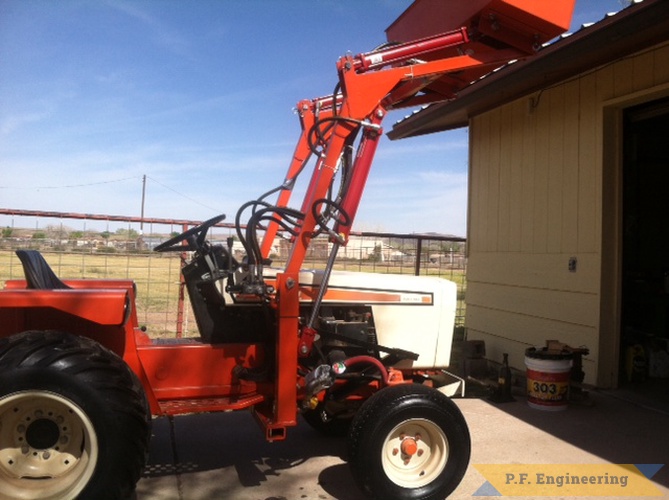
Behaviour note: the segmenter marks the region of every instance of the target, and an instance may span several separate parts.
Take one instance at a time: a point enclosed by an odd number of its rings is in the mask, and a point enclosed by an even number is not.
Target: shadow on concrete
[[[495,403],[485,399],[492,406],[554,437],[601,459],[614,464],[666,464],[652,479],[656,483],[669,487],[669,413],[658,408],[652,401],[639,399],[631,401],[626,398],[624,392],[613,391],[588,391],[587,396],[576,401],[570,401],[567,409],[563,411],[548,411],[531,408],[527,403],[524,394],[514,393],[515,402]],[[550,463],[562,463],[550,460],[551,449],[542,450]]]
[[[270,443],[265,441],[263,432],[249,412],[196,414],[171,418],[155,418],[148,463],[138,486],[137,498],[244,498],[253,491],[255,498],[266,500],[281,500],[289,490],[302,492],[298,498],[356,500],[363,498],[358,492],[345,461],[347,442],[345,438],[323,436],[301,421],[297,427],[289,429],[287,440]],[[173,478],[164,496],[156,492],[155,485],[164,485],[169,477]],[[310,490],[309,481],[315,489]],[[281,495],[273,495],[280,490]],[[313,497],[315,491],[320,493]]]
[[[323,436],[303,422],[288,431],[287,441],[267,443],[259,426],[249,412],[228,413],[197,414],[180,417],[155,419],[148,465],[137,487],[136,500],[199,500],[222,499],[247,500],[359,500],[363,498],[353,480],[346,460],[347,439]],[[541,463],[560,464],[564,463],[665,464],[669,455],[669,414],[621,398],[621,392],[591,391],[587,401],[580,404],[570,403],[568,409],[558,412],[541,411],[529,407],[522,392],[514,394],[515,402],[494,404],[485,397],[455,400],[468,422],[472,439],[472,460],[464,479],[451,498],[458,500],[469,498],[486,481],[473,464]],[[669,463],[651,479],[666,492],[669,485]]]

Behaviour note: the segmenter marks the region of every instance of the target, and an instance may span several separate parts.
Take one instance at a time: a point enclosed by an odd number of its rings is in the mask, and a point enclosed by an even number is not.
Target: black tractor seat
[[[71,288],[59,279],[39,251],[35,250],[16,250],[16,254],[22,264],[27,284],[29,289],[40,289],[44,290],[59,289],[67,289]]]

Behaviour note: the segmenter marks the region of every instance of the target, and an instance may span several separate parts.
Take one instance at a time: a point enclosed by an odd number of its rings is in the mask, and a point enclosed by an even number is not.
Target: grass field
[[[148,334],[153,337],[163,337],[176,336],[180,286],[180,259],[177,254],[133,253],[51,252],[43,249],[43,256],[61,279],[133,279],[137,285],[137,311],[140,324],[146,326]],[[442,277],[458,283],[458,307],[456,315],[456,324],[462,324],[464,317],[464,291],[466,287],[466,274],[464,269],[455,269],[428,264],[422,267],[421,274]],[[399,265],[363,260],[345,260],[336,264],[335,269],[340,269],[365,272],[379,272],[393,274],[414,274],[413,266]],[[11,279],[23,279],[23,271],[20,263],[13,250],[0,248],[0,286],[4,286],[5,281]],[[186,298],[182,329],[183,335],[197,335],[197,328]],[[324,263],[309,263],[305,267],[322,268]]]

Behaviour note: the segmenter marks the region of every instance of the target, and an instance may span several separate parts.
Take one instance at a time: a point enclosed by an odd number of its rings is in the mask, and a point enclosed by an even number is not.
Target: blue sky
[[[335,62],[343,54],[369,51],[384,41],[384,31],[411,2],[407,0],[59,0],[0,0],[0,208],[140,216],[142,177],[147,175],[145,216],[202,220],[224,212],[231,220],[239,206],[282,182],[299,132],[299,121],[291,110],[299,100],[330,94],[336,82]],[[467,165],[467,130],[461,130],[392,142],[383,138],[353,229],[398,232],[434,232],[464,236],[466,229]],[[577,0],[573,26],[599,20],[608,12],[621,10],[622,0]],[[391,114],[384,124],[386,130],[409,109]],[[12,225],[0,215],[0,226]]]

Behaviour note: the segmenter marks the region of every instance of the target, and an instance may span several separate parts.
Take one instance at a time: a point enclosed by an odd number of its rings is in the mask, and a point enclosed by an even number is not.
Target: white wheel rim
[[[44,391],[23,391],[0,398],[0,500],[46,500],[76,497],[90,480],[97,462],[98,450],[97,437],[92,422],[79,406],[61,395]]]
[[[408,488],[419,488],[431,483],[444,471],[448,458],[448,440],[441,428],[432,421],[417,418],[404,421],[391,430],[384,441],[382,451],[382,467],[387,477],[394,483],[401,487]]]

